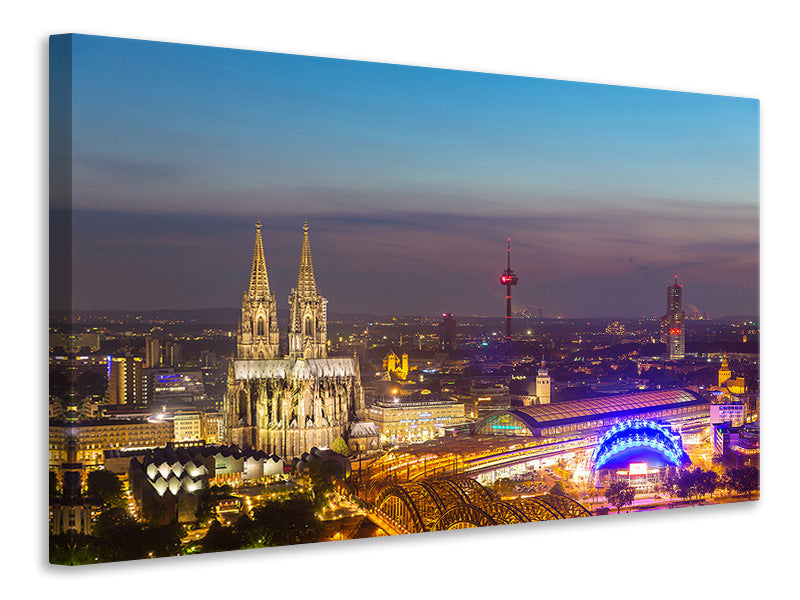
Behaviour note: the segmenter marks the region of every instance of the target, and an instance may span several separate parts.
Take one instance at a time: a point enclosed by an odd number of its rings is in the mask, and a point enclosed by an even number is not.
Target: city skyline
[[[760,499],[760,391],[758,102],[754,100],[66,34],[51,37],[49,425],[49,563],[80,565],[527,523],[750,501]]]
[[[663,290],[677,273],[686,287],[686,303],[714,316],[758,314],[758,101],[747,99],[339,60],[83,36],[73,36],[73,308],[77,309],[140,310],[235,307],[239,300],[233,291],[245,285],[253,224],[262,219],[266,258],[280,308],[291,289],[302,223],[307,218],[316,254],[318,283],[333,312],[380,314],[503,314],[504,298],[495,277],[505,261],[505,239],[513,239],[515,269],[522,279],[514,294],[514,309],[542,307],[547,317],[651,316],[663,310]]]

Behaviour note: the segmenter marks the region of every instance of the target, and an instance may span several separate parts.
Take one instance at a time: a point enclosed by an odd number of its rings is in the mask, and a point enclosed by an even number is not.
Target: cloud
[[[719,214],[687,222],[662,214],[658,228],[647,227],[654,215],[649,211],[624,211],[597,219],[549,208],[547,214],[480,216],[442,212],[376,211],[354,216],[333,213],[274,215],[263,209],[248,216],[75,211],[74,241],[77,290],[82,306],[158,307],[234,306],[244,288],[251,258],[255,218],[261,218],[271,284],[279,296],[286,295],[295,282],[303,220],[309,218],[315,270],[322,293],[331,299],[332,310],[345,312],[436,313],[446,308],[461,314],[500,313],[497,277],[506,264],[506,237],[512,238],[512,266],[521,278],[514,302],[577,314],[618,311],[622,314],[642,314],[663,303],[660,297],[676,272],[688,287],[701,284],[710,288],[703,303],[709,312],[719,314],[726,305],[757,306],[758,228],[741,228],[746,235],[739,240],[709,234],[718,231],[738,231]],[[117,283],[120,289],[111,296],[109,283],[122,273],[136,273],[136,277]],[[750,280],[752,289],[737,289],[733,282]]]
[[[128,158],[124,159],[95,155],[76,160],[75,167],[79,170],[78,177],[80,182],[80,171],[83,171],[86,178],[98,178],[112,181],[116,184],[135,182],[153,182],[164,183],[185,180],[196,172],[184,164],[179,164],[173,161],[157,160],[147,160]]]

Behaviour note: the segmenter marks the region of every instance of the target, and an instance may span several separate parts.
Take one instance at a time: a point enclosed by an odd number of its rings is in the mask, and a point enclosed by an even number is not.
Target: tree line
[[[673,494],[680,498],[685,498],[691,500],[700,499],[707,495],[712,496],[717,489],[725,489],[738,494],[746,494],[749,500],[755,491],[759,490],[760,482],[759,470],[754,467],[728,468],[722,475],[715,471],[696,468],[692,470],[682,469],[676,472],[671,471],[663,485],[657,490],[667,494]],[[605,491],[605,496],[609,504],[617,508],[618,514],[622,507],[632,505],[635,497],[635,491],[626,481],[618,480],[611,483]]]
[[[122,484],[118,476],[106,470],[91,471],[87,477],[86,498],[103,508],[94,525],[90,536],[72,531],[50,537],[50,562],[54,564],[75,565],[132,560],[147,558],[317,542],[320,534],[320,522],[317,516],[333,489],[332,477],[337,474],[337,466],[319,461],[309,465],[308,479],[311,485],[309,492],[299,491],[287,494],[284,498],[263,502],[248,514],[241,514],[232,525],[224,525],[215,519],[217,501],[230,496],[231,486],[212,486],[202,491],[196,517],[199,522],[211,521],[210,527],[199,541],[184,545],[181,540],[186,532],[185,527],[176,521],[162,525],[156,511],[145,511],[141,523],[128,512]],[[55,476],[52,472],[50,478],[51,503],[57,503],[60,496]]]

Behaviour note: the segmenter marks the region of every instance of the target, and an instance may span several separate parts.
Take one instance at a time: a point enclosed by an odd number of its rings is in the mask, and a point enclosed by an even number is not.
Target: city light
[[[453,123],[435,129],[443,144],[416,146],[426,135],[400,136],[404,156],[424,157],[425,177],[409,162],[358,165],[354,155],[386,160],[356,122],[362,114],[370,117],[370,131],[396,133],[407,124],[384,98],[354,74],[364,65],[331,62],[325,76],[299,86],[296,78],[317,70],[274,68],[247,74],[221,54],[222,70],[154,61],[184,75],[149,91],[125,82],[143,69],[94,72],[117,54],[83,64],[90,39],[67,62],[78,62],[67,112],[100,136],[98,150],[85,135],[72,140],[79,164],[104,153],[134,170],[140,160],[122,144],[153,128],[120,116],[109,131],[100,117],[118,108],[85,88],[88,73],[113,84],[117,101],[179,88],[198,73],[212,78],[153,108],[159,112],[194,101],[198,89],[245,95],[201,116],[210,119],[190,143],[226,149],[217,117],[235,111],[247,151],[229,154],[254,158],[223,172],[218,161],[205,161],[202,178],[121,177],[112,194],[87,193],[83,176],[68,190],[110,222],[73,238],[75,282],[93,282],[74,296],[94,310],[53,310],[50,321],[49,450],[51,543],[84,543],[71,557],[91,562],[226,550],[238,546],[309,542],[584,517],[622,510],[660,510],[694,502],[718,504],[757,498],[760,454],[760,330],[757,299],[758,236],[753,214],[696,210],[674,218],[684,207],[656,188],[677,180],[691,199],[722,193],[668,168],[686,161],[670,135],[713,154],[691,153],[692,173],[727,167],[726,182],[756,208],[757,162],[723,160],[708,139],[734,144],[732,155],[753,158],[723,126],[749,115],[745,132],[757,127],[757,108],[729,111],[717,96],[672,110],[672,95],[649,104],[643,91],[635,104],[666,132],[654,161],[650,126],[624,138],[631,165],[612,168],[598,188],[586,153],[629,117],[631,102],[610,106],[626,89],[579,102],[568,96],[581,86],[546,83],[565,91],[552,97],[574,123],[563,136],[519,126],[501,127],[519,100],[538,96],[477,94],[496,109],[469,122],[486,134],[464,144]],[[329,115],[319,99],[332,94],[338,99],[360,98],[344,147],[323,122]],[[451,105],[424,96],[466,87],[412,85],[398,69],[398,88],[421,97],[414,110]],[[120,219],[94,201],[151,204],[152,220]],[[268,165],[259,130],[273,132],[282,177],[249,167]],[[568,203],[540,185],[546,170],[571,176]],[[97,525],[120,521],[119,507],[137,531],[135,545]],[[563,124],[546,102],[523,103],[534,122]],[[421,200],[430,204],[425,217],[384,218]],[[152,164],[181,159],[161,153],[182,143],[158,138]],[[419,124],[468,114],[455,105],[442,115],[421,114]],[[579,144],[542,163],[547,145]],[[343,188],[324,202],[308,192],[309,182],[318,190]],[[460,173],[439,150],[457,146]],[[214,155],[200,147],[190,156],[195,163]],[[322,81],[336,89],[311,94],[308,88]],[[518,153],[518,159],[487,162],[484,158]],[[614,200],[621,181],[631,198]],[[587,116],[608,115],[599,130]],[[95,238],[102,239],[104,253],[90,252]],[[643,209],[628,199],[656,198]],[[681,284],[663,273],[683,269]],[[161,122],[175,122],[175,114],[153,114]],[[220,219],[202,217],[212,204]],[[507,237],[506,269],[499,250]],[[248,53],[247,68],[260,60]]]

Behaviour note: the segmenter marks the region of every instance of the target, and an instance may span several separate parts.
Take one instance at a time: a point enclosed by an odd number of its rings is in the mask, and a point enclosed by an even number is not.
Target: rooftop
[[[605,397],[553,403],[513,409],[508,412],[518,417],[532,428],[550,427],[584,421],[593,417],[606,416],[631,412],[633,413],[648,409],[666,409],[683,406],[695,406],[708,405],[708,402],[689,390],[679,389],[671,389],[623,394]]]

